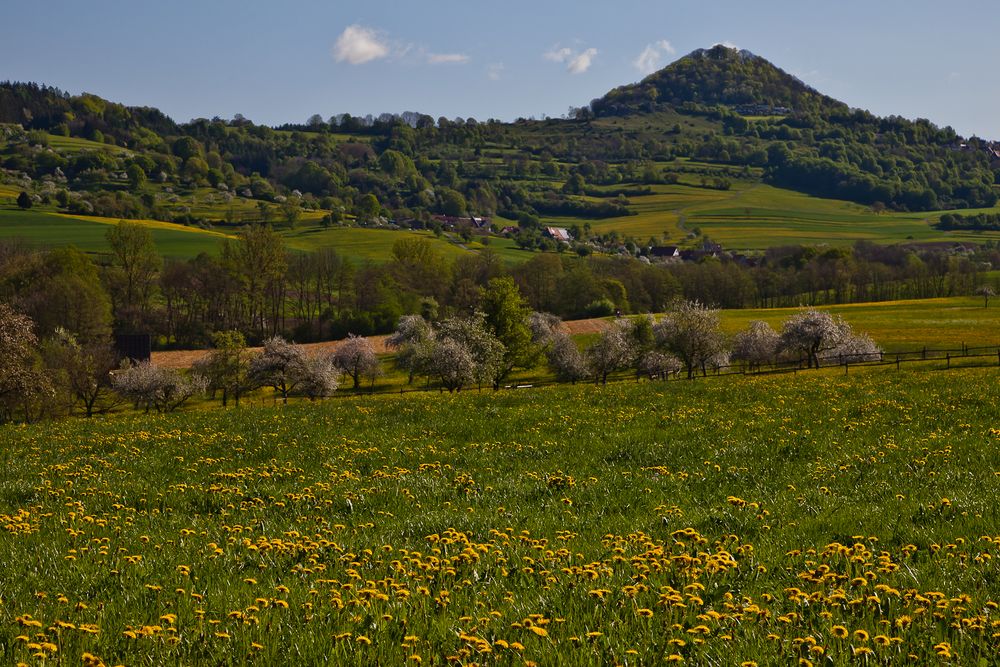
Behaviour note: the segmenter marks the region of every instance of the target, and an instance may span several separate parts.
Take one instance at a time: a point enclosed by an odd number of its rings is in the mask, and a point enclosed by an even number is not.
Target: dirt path
[[[165,368],[182,369],[189,368],[198,360],[207,354],[209,350],[173,350],[169,351],[156,351],[152,353],[152,363]],[[572,335],[600,333],[607,325],[608,320],[596,319],[587,319],[563,322],[563,329]],[[342,341],[328,341],[326,342],[302,344],[308,354],[315,357],[332,353]],[[377,354],[383,354],[391,351],[386,346],[387,335],[367,337]],[[250,348],[253,353],[260,352],[262,348]]]

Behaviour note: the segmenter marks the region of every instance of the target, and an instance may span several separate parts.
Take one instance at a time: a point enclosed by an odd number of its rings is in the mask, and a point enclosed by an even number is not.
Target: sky
[[[968,135],[1000,140],[1000,3],[995,0],[779,0],[755,2],[744,0],[529,0],[319,1],[212,0],[159,2],[92,0],[87,2],[7,0],[3,13],[6,28],[0,41],[0,79],[46,83],[75,94],[87,91],[124,104],[157,107],[178,121],[241,114],[260,124],[303,122],[314,114],[323,115],[417,111],[437,117],[514,120],[519,117],[558,117],[617,86],[635,81],[693,50],[723,43],[754,51],[825,94],[877,114],[925,118]]]

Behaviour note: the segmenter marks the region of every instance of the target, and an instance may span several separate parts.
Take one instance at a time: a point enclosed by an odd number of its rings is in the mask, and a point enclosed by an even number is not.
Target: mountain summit
[[[708,49],[698,49],[636,83],[618,87],[591,103],[594,113],[599,116],[618,115],[655,111],[666,106],[679,107],[686,104],[744,107],[766,113],[770,110],[813,113],[847,108],[844,104],[820,93],[765,59],[748,51],[717,45]]]

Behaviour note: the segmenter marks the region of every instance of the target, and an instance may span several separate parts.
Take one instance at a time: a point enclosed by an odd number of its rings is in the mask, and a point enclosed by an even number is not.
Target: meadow
[[[19,238],[32,245],[56,247],[72,245],[85,252],[98,253],[109,251],[106,236],[109,225],[117,224],[118,219],[89,216],[73,216],[38,210],[23,211],[15,207],[0,207],[0,238]],[[193,257],[202,252],[214,254],[219,252],[221,240],[233,238],[233,234],[214,231],[154,220],[136,220],[131,222],[150,228],[157,249],[163,256],[184,258]]]
[[[0,585],[0,662],[7,664],[480,664],[484,665],[833,664],[989,664],[998,649],[1000,519],[994,499],[1000,490],[1000,384],[992,368],[941,372],[874,370],[845,377],[831,373],[676,382],[570,386],[503,392],[338,398],[323,403],[66,421],[0,429],[0,557],[7,573]]]

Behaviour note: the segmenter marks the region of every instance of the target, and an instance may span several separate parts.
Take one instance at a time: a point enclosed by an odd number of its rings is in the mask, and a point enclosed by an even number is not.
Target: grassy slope
[[[435,238],[431,232],[401,231],[382,229],[343,227],[336,227],[325,229],[316,224],[301,226],[297,229],[283,232],[289,247],[298,250],[315,250],[321,248],[333,248],[338,252],[357,261],[385,262],[390,258],[393,245],[396,241],[405,238],[422,238],[430,240],[435,248],[445,256],[452,259],[467,252],[458,246],[445,240]]]
[[[22,237],[32,243],[51,246],[71,245],[88,252],[103,252],[107,250],[105,236],[109,224],[115,224],[118,219],[61,215],[37,210],[22,211],[16,208],[0,208],[0,238]],[[157,221],[133,221],[150,227],[153,238],[160,253],[169,257],[192,257],[202,252],[214,253],[218,251],[220,241],[226,238],[225,234]]]
[[[887,243],[907,241],[981,241],[1000,238],[1000,232],[941,232],[930,225],[947,211],[912,213],[884,213],[876,216],[866,207],[845,201],[820,198],[762,184],[736,180],[729,191],[721,191],[683,185],[652,186],[655,194],[630,198],[630,207],[638,215],[590,221],[592,228],[599,233],[615,230],[643,241],[652,236],[664,236],[668,242],[677,243],[684,241],[688,233],[697,228],[713,240],[722,243],[726,248],[758,250],[773,246],[795,244],[816,244],[847,245],[859,240]],[[563,226],[574,224],[583,225],[587,220],[571,217],[548,217],[546,222]],[[983,212],[1000,212],[1000,207]]]
[[[957,664],[990,664],[996,653],[988,620],[1000,596],[995,567],[1000,521],[994,498],[1000,491],[1000,389],[996,368],[935,373],[882,370],[845,377],[824,374],[442,395],[350,398],[278,408],[199,411],[167,416],[133,416],[0,429],[0,521],[6,528],[0,558],[9,573],[0,614],[0,662],[35,662],[28,640],[58,644],[56,659],[76,665],[87,650],[111,664],[278,664],[293,655],[301,664],[403,664],[411,654],[432,665],[456,656],[489,664],[663,664],[673,654],[692,664],[795,664],[816,643],[831,664],[856,664],[859,650],[872,651],[868,664],[940,664],[941,642]]]

